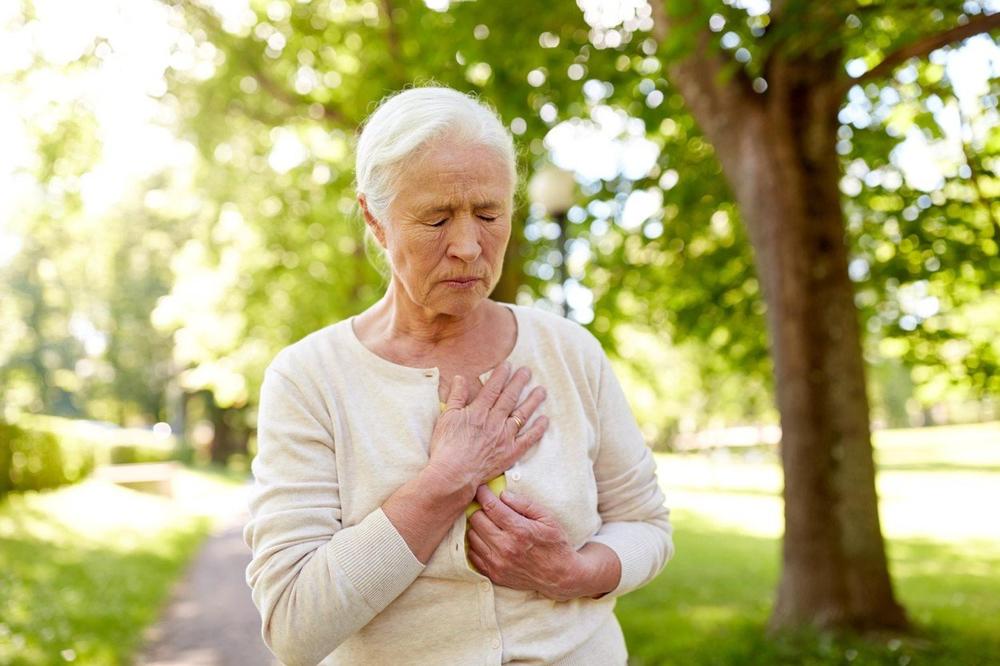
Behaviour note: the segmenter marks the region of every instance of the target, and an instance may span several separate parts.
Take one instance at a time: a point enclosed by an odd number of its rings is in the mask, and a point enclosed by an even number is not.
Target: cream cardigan
[[[622,573],[617,589],[600,598],[556,602],[535,593],[498,586],[467,565],[465,547],[465,515],[460,516],[425,566],[420,563],[380,507],[383,501],[427,464],[430,433],[439,414],[438,369],[405,367],[381,358],[362,345],[347,319],[317,331],[281,351],[267,368],[260,395],[257,454],[252,464],[255,480],[244,537],[253,554],[245,576],[262,619],[262,637],[269,648],[286,664],[384,665],[564,664],[605,666],[627,662],[626,646],[614,612],[615,598],[650,582],[673,555],[672,530],[652,458],[600,344],[584,327],[538,309],[509,305],[515,315],[519,332],[509,359],[515,368],[525,364],[533,370],[532,384],[544,384],[549,396],[538,412],[548,414],[551,423],[543,439],[505,474],[508,489],[546,506],[559,520],[578,549],[591,540],[605,544],[619,555]]]

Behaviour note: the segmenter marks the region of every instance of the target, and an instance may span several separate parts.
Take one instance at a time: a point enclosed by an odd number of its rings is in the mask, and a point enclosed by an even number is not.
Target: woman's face
[[[482,146],[464,144],[452,138],[442,138],[434,142],[408,165],[400,181],[398,191],[383,220],[374,220],[368,212],[366,203],[360,198],[366,219],[390,258],[393,282],[418,306],[440,314],[459,315],[467,313],[491,293],[499,278],[511,229],[513,186],[505,162],[492,150]]]

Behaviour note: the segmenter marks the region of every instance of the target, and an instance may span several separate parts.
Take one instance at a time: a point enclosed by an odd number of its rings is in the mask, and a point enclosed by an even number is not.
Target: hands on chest
[[[509,468],[540,440],[548,427],[548,418],[543,415],[531,419],[545,398],[545,388],[538,386],[531,390],[523,401],[517,402],[532,374],[525,366],[514,372],[506,362],[497,367],[475,398],[470,399],[467,381],[461,374],[454,377],[444,411],[438,419],[432,432],[428,466],[447,483],[464,488],[470,502],[478,487],[501,474]]]
[[[531,590],[557,601],[564,601],[578,597],[576,580],[582,569],[581,556],[570,542],[567,533],[551,513],[535,502],[505,490],[498,496],[485,484],[477,489],[476,498],[482,508],[471,515],[467,534],[469,559],[476,568],[496,584],[520,590]]]
[[[504,491],[498,497],[486,484],[508,469],[542,438],[549,424],[547,416],[532,417],[545,398],[545,388],[537,386],[518,404],[518,398],[532,377],[530,369],[523,367],[514,372],[507,362],[497,367],[475,397],[470,399],[467,381],[461,374],[453,377],[445,409],[437,421],[431,437],[429,466],[442,478],[468,489],[468,500],[475,499],[483,508],[470,516],[468,525],[469,561],[496,584],[516,589],[535,591],[551,599],[564,601],[613,589],[602,576],[601,589],[593,590],[587,579],[597,565],[606,571],[618,562],[614,553],[599,544],[587,544],[598,548],[575,550],[565,530],[551,512],[529,499]]]

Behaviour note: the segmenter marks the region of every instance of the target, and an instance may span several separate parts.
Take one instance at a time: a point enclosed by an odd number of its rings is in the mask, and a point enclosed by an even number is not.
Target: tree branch
[[[341,109],[328,103],[323,103],[300,94],[275,80],[265,69],[258,60],[249,56],[246,48],[241,44],[237,44],[230,53],[258,82],[263,90],[273,98],[281,102],[292,111],[300,110],[305,111],[313,104],[318,104],[322,111],[322,119],[340,127],[352,129],[358,124],[345,115]],[[213,10],[196,2],[176,2],[172,0],[163,0],[169,4],[175,5],[183,12],[187,12],[196,16],[208,33],[210,39],[220,40],[221,37],[232,39],[222,26],[221,20]],[[253,113],[247,114],[253,118]]]
[[[980,15],[971,19],[966,23],[941,32],[925,36],[890,53],[877,65],[858,77],[842,79],[841,87],[844,94],[851,86],[888,75],[898,66],[911,58],[925,56],[935,50],[972,36],[1000,28],[1000,12],[989,15]]]
[[[382,9],[387,19],[386,36],[387,43],[390,59],[393,65],[394,76],[398,87],[405,83],[405,77],[401,45],[401,38],[393,16],[395,8],[392,0],[381,0]]]
[[[961,104],[954,105],[958,113],[962,132],[961,145],[966,164],[969,168],[970,180],[979,203],[985,208],[992,224],[993,238],[1000,243],[1000,208],[992,198],[986,195],[980,183],[980,173],[972,150],[973,126],[972,121],[966,117],[961,108]],[[970,139],[968,143],[964,138],[965,127],[969,127]]]
[[[732,72],[727,81],[722,82],[723,72],[735,65],[710,46],[710,41],[716,37],[709,29],[707,24],[691,27],[690,22],[700,15],[696,9],[692,15],[681,18],[667,13],[666,4],[672,0],[651,0],[653,23],[652,34],[659,44],[664,44],[670,37],[669,33],[675,30],[681,33],[694,33],[694,47],[665,63],[670,82],[679,90],[701,124],[709,120],[721,120],[731,115],[728,111],[741,105],[754,104],[760,96],[753,91],[751,82],[742,68]]]
[[[262,89],[276,99],[282,102],[291,109],[305,109],[317,103],[322,111],[322,119],[339,126],[348,129],[355,127],[356,123],[345,117],[339,108],[313,100],[287,88],[277,82],[255,63],[247,59],[242,59],[243,64],[252,71],[252,75],[259,83]]]

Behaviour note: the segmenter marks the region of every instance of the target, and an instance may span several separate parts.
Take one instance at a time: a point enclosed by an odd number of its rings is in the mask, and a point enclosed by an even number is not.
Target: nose
[[[473,263],[480,257],[482,250],[479,236],[480,230],[477,224],[472,220],[463,217],[455,220],[454,224],[450,225],[450,234],[448,240],[448,253],[449,257],[457,258],[466,263]]]

